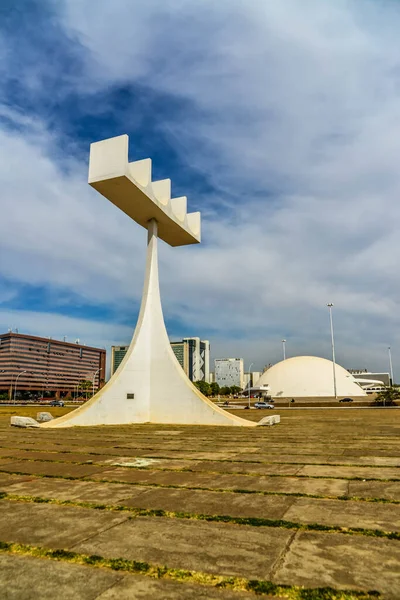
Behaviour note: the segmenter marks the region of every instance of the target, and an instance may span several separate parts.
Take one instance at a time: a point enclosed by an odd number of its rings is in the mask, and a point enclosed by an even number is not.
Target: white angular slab
[[[36,428],[41,426],[32,418],[28,417],[16,416],[12,416],[10,419],[10,425],[12,426],[26,428],[34,427]]]
[[[126,134],[116,137],[94,143],[90,146],[89,177],[89,184],[139,224],[147,228],[148,220],[155,219],[158,224],[158,237],[172,246],[178,246],[199,243],[201,238],[200,212],[186,214],[186,198],[171,199],[171,180],[167,179],[153,182],[151,176],[151,158],[129,163],[128,154],[129,139]]]
[[[257,424],[257,426],[271,426],[280,423],[280,415],[274,415],[270,416],[267,416],[260,420]]]
[[[48,412],[38,412],[37,414],[36,421],[40,423],[50,421],[54,419],[54,417]]]

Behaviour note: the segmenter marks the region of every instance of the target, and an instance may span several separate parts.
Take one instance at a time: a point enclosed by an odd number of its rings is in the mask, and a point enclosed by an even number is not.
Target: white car
[[[254,406],[258,409],[273,409],[276,407],[272,404],[270,404],[266,402],[260,401],[261,402],[256,402]]]

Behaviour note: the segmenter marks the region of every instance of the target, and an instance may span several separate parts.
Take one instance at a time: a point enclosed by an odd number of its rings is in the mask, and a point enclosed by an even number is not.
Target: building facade
[[[128,350],[129,346],[112,346],[111,349],[111,358],[110,375],[112,376],[114,373],[118,368],[126,354]]]
[[[239,358],[225,358],[223,359],[215,359],[214,363],[215,365],[215,381],[221,387],[229,387],[236,386],[243,389],[244,385],[244,372],[243,359]]]
[[[178,361],[188,377],[192,381],[203,381],[210,382],[210,372],[209,368],[210,354],[210,344],[208,340],[201,340],[197,337],[192,338],[185,338],[181,341],[177,342],[171,342],[171,346]]]
[[[105,379],[106,351],[98,348],[46,338],[8,332],[0,336],[0,392],[8,392],[10,397],[20,391],[31,391],[43,396],[47,392],[57,394],[78,392],[77,387],[81,381],[94,381],[94,386],[97,390]]]

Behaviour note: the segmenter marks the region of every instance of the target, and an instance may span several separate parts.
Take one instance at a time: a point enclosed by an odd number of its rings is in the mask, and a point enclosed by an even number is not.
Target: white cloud
[[[322,3],[316,0],[271,2],[247,1],[187,3],[176,0],[140,2],[97,0],[95,12],[82,2],[65,2],[62,15],[64,28],[86,48],[86,80],[82,79],[82,89],[101,89],[119,82],[139,82],[187,101],[190,109],[164,125],[186,162],[207,174],[220,192],[205,204],[204,246],[181,249],[161,248],[162,286],[166,316],[180,319],[187,334],[210,330],[215,350],[267,362],[280,356],[279,339],[292,336],[299,353],[330,353],[325,302],[334,301],[339,347],[341,339],[343,359],[355,366],[364,359],[379,365],[385,344],[396,345],[400,290],[396,269],[400,247],[398,236],[400,179],[398,160],[400,153],[399,7],[391,2],[348,2]],[[0,140],[10,159],[0,170],[5,192],[6,231],[0,242],[3,275],[32,283],[47,283],[75,290],[89,302],[121,303],[126,311],[129,300],[141,297],[145,234],[86,186],[86,165],[72,164],[65,174],[49,157],[50,135],[42,123],[28,134],[0,133]],[[229,330],[238,337],[230,342]]]

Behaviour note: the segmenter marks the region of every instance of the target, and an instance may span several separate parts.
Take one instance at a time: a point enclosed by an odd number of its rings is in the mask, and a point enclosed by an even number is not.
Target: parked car
[[[341,399],[338,401],[342,403],[347,402],[353,402],[353,399],[351,398],[344,398],[342,399]]]
[[[254,404],[255,408],[260,409],[273,409],[275,408],[273,404],[270,404],[266,402],[260,401],[261,402],[257,402]]]
[[[60,400],[53,400],[50,402],[50,406],[57,407],[64,407],[64,402]]]

